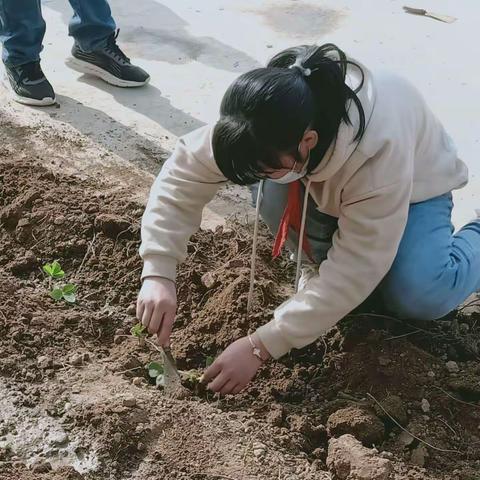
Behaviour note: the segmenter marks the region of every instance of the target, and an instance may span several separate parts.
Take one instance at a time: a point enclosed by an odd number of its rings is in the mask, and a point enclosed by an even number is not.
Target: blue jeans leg
[[[0,0],[0,41],[3,45],[2,59],[5,64],[9,66],[16,66],[31,62],[40,60],[40,54],[46,26],[42,16],[40,0]]]
[[[411,205],[406,228],[396,257],[391,269],[381,284],[380,288],[386,307],[401,318],[414,318],[428,320],[441,318],[456,308],[470,295],[480,289],[480,220],[474,221],[468,224],[454,235],[451,220],[451,214],[453,206],[451,193],[427,201]]]
[[[104,46],[108,37],[115,31],[116,25],[111,13],[111,10],[106,0],[69,0],[74,12],[74,14],[69,24],[69,35],[73,37],[82,50],[89,52],[100,48]]]

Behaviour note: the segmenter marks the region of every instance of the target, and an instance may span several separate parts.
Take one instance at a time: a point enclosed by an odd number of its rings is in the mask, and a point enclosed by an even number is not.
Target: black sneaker
[[[103,48],[89,53],[81,50],[79,46],[75,43],[72,49],[72,57],[67,61],[67,65],[77,71],[88,74],[94,75],[113,85],[121,87],[135,87],[142,86],[149,82],[150,77],[142,68],[132,65],[129,59],[116,44],[116,40],[119,30],[108,38],[106,46]]]
[[[37,61],[14,67],[5,65],[5,69],[6,75],[12,96],[17,102],[28,105],[37,106],[45,106],[55,104],[55,94],[52,86],[44,75],[39,63],[41,62]]]

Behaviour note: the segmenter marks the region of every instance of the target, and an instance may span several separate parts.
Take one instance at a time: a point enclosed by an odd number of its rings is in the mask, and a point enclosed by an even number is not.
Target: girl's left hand
[[[222,394],[236,394],[243,390],[252,379],[263,362],[263,361],[253,354],[253,349],[248,337],[244,337],[229,345],[206,371],[203,376],[202,383],[208,383],[207,388],[215,392]],[[270,356],[258,339],[254,339],[255,343],[260,349],[262,358],[266,359]]]

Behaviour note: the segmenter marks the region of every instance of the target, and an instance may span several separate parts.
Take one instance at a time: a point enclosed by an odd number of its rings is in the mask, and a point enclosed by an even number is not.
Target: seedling
[[[187,371],[178,370],[183,386],[199,394],[205,391],[205,386],[201,384],[202,372],[199,370],[192,369]],[[166,387],[166,375],[169,375],[165,371],[165,367],[163,363],[152,361],[144,366],[147,372],[150,383],[162,388]],[[140,344],[145,344],[148,333],[145,327],[140,323],[138,323],[132,327],[130,331],[132,335],[137,338]],[[205,358],[205,368],[208,368],[216,359],[210,355]],[[148,341],[154,346],[153,342]],[[161,351],[157,346],[157,350]]]
[[[50,296],[57,301],[62,299],[69,303],[75,303],[76,299],[76,286],[73,284],[67,284],[60,288],[55,288],[50,292]]]
[[[138,338],[138,341],[140,346],[144,346],[145,344],[145,339],[148,334],[145,328],[142,324],[138,323],[131,328],[131,333],[133,336]]]
[[[60,279],[64,277],[65,273],[58,262],[59,261],[55,261],[50,264],[48,263],[43,266],[43,270],[47,275],[53,279]]]
[[[63,300],[69,303],[76,303],[76,286],[70,283],[62,285],[55,284],[54,282],[52,290],[52,281],[63,279],[65,275],[65,273],[62,268],[58,261],[55,260],[54,262],[45,264],[43,267],[43,271],[48,275],[49,285],[49,294],[54,300],[58,301]]]
[[[164,366],[157,362],[150,362],[150,363],[145,366],[147,367],[145,367],[148,371],[149,378],[153,379],[155,380],[155,384],[158,388],[158,386],[164,387],[165,385]]]
[[[205,360],[205,367],[207,368],[211,366],[214,363],[215,359],[215,358],[211,356],[207,356]]]

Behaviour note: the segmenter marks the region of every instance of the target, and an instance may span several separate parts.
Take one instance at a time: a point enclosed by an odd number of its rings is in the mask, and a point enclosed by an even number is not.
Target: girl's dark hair
[[[282,168],[279,162],[279,153],[290,153],[297,157],[297,148],[308,126],[317,131],[319,139],[317,146],[312,150],[308,167],[309,173],[317,167],[336,135],[341,121],[351,124],[348,111],[352,100],[359,111],[359,126],[354,141],[360,140],[365,130],[365,115],[360,101],[356,94],[363,86],[364,74],[360,66],[347,59],[345,53],[332,43],[319,46],[299,46],[284,50],[271,59],[266,68],[257,68],[238,77],[227,90],[222,101],[220,111],[221,116],[214,129],[213,136],[213,150],[216,163],[223,174],[234,183],[245,185],[254,183],[264,176],[265,170]],[[349,63],[355,66],[361,71],[362,81],[354,91],[344,83]],[[288,68],[295,64],[300,67]]]

